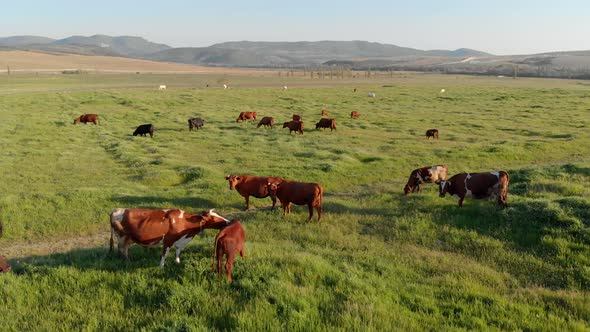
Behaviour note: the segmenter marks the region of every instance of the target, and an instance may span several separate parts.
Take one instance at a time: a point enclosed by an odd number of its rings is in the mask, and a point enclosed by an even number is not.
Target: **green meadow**
[[[0,275],[0,331],[221,330],[270,331],[474,330],[583,331],[590,330],[590,83],[573,81],[442,76],[405,73],[373,79],[315,80],[296,78],[196,75],[13,75],[0,78],[0,218],[4,225],[0,254],[7,255],[14,272]],[[161,248],[132,247],[130,263],[108,252],[109,212],[116,207],[179,208],[194,212],[215,208],[218,213],[242,220],[247,235],[245,260],[236,257],[232,285],[211,272],[215,230],[207,230],[184,250],[178,265],[170,255],[163,270],[158,267]],[[230,189],[224,177],[229,174],[269,175],[324,185],[323,222],[305,223],[307,207],[295,206],[290,216],[264,208],[242,213],[244,198]],[[424,185],[422,193],[404,196],[402,190],[413,168],[446,163],[450,174],[505,169],[510,175],[508,208],[501,210],[491,201],[466,200],[462,210],[453,197],[439,198],[436,185]],[[254,122],[235,123],[241,111],[253,111],[276,118],[275,129],[257,128]],[[105,234],[103,242],[66,250],[42,245],[59,241],[79,243],[98,234]],[[280,127],[295,114],[301,114],[306,128],[301,136]],[[337,131],[314,130],[323,108],[336,120]],[[132,136],[133,129],[147,122],[156,127],[154,138]],[[72,124],[74,118],[85,113],[98,113],[100,124]],[[206,121],[202,130],[188,132],[187,118],[200,116]],[[424,132],[438,127],[440,140],[425,139]],[[257,208],[270,206],[270,199],[250,199]],[[351,110],[361,114],[358,120],[349,119]],[[220,82],[230,82],[231,89],[219,89]],[[157,91],[157,84],[168,84],[167,91]]]

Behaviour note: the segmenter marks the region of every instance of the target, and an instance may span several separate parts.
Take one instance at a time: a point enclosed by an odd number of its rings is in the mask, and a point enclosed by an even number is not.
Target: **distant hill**
[[[14,36],[10,37],[0,37],[0,46],[11,47],[27,45],[40,44],[48,44],[53,42],[56,40],[49,38],[45,37],[33,36]]]

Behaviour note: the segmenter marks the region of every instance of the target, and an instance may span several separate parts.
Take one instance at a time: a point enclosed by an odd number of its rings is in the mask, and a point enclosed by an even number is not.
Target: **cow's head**
[[[452,189],[452,183],[449,181],[441,181],[437,184],[439,184],[439,196],[442,197],[443,197],[448,193],[452,195],[453,194]]]
[[[236,185],[240,182],[241,178],[240,176],[234,175],[227,175],[225,179],[229,181],[229,188],[230,190],[234,190]]]
[[[224,227],[230,224],[230,220],[229,220],[214,212],[214,209],[211,209],[207,211],[203,211],[201,214],[203,224],[202,228],[210,228],[219,229]]]
[[[80,122],[82,116],[78,116],[80,117],[75,118],[73,122],[73,124],[76,124]]]
[[[404,194],[407,195],[412,191],[413,187],[407,184],[404,187]]]
[[[276,193],[282,181],[272,181],[267,183],[267,187],[268,193],[271,197],[276,197]]]
[[[289,127],[290,122],[284,122],[283,128],[285,128]]]
[[[5,261],[3,257],[0,256],[0,273],[7,273],[11,271],[11,268],[9,264]]]

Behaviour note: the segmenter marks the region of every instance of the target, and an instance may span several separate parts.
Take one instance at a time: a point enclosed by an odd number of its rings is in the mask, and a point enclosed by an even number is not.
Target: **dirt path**
[[[7,259],[15,259],[33,256],[44,256],[59,253],[65,253],[75,249],[79,249],[103,247],[108,250],[110,235],[110,230],[108,231],[101,231],[89,235],[66,238],[39,240],[14,243],[6,247],[0,248],[0,253]],[[222,215],[230,219],[245,213],[260,210],[270,210],[272,206],[265,206],[245,211],[238,211],[226,213]]]

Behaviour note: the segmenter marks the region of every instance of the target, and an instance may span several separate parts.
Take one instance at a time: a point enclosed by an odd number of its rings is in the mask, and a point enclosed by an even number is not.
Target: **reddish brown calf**
[[[321,113],[322,116],[329,116],[329,114],[327,110],[323,109]]]
[[[11,267],[10,266],[2,256],[0,256],[0,273],[7,273],[11,271]]]
[[[357,119],[359,116],[360,115],[359,112],[355,111],[352,111],[350,117],[351,115],[351,119]]]
[[[318,223],[321,219],[322,207],[323,189],[321,185],[316,183],[304,183],[300,182],[283,180],[282,182],[269,182],[268,185],[270,195],[278,197],[281,203],[283,210],[283,215],[291,212],[291,203],[298,205],[308,205],[309,215],[307,222],[310,222],[313,216],[313,208],[316,208],[318,215]]]
[[[275,121],[273,117],[263,117],[259,123],[258,122],[257,128],[259,128],[261,126],[268,126],[271,128],[273,128],[274,122]]]
[[[215,264],[217,260],[217,269],[218,277],[221,278],[223,269],[222,264],[223,256],[226,255],[226,263],[225,265],[227,281],[231,284],[232,278],[231,274],[233,266],[234,257],[236,253],[239,253],[242,258],[244,258],[244,253],[245,233],[241,223],[237,220],[232,220],[231,224],[220,231],[215,238],[215,246],[212,270],[215,271]]]
[[[241,112],[236,120],[236,122],[244,121],[250,119],[253,121],[255,121],[257,116],[257,112]]]
[[[289,128],[290,132],[290,133],[294,131],[303,134],[304,123],[301,121],[291,121],[289,122],[285,122],[283,126],[283,128]]]
[[[426,137],[428,140],[431,136],[434,140],[435,138],[438,139],[439,137],[439,131],[436,129],[430,129],[426,131]]]
[[[316,129],[322,128],[325,130],[326,128],[330,128],[332,130],[330,131],[336,130],[336,128],[335,119],[331,119],[323,118],[317,123],[316,124]]]
[[[245,198],[246,204],[245,210],[249,210],[249,197],[252,196],[258,198],[264,198],[270,195],[267,187],[267,183],[272,182],[280,182],[283,180],[278,177],[269,177],[246,175],[228,175],[224,178],[229,181],[229,186],[230,190],[236,190],[239,194]],[[274,209],[276,202],[276,197],[271,196],[272,202],[272,209]]]
[[[80,122],[86,124],[87,122],[91,122],[95,124],[96,126],[98,123],[98,115],[96,114],[85,114],[83,115],[82,115],[77,118],[75,118],[73,124],[80,123]]]
[[[301,121],[301,115],[295,114],[293,114],[292,119],[294,121]]]

